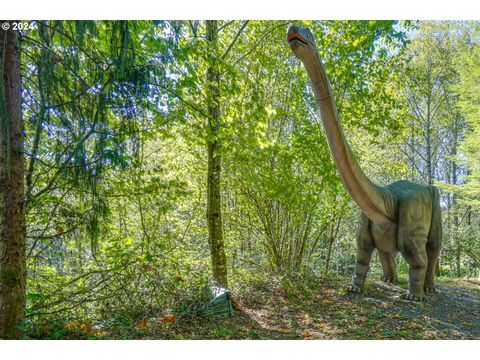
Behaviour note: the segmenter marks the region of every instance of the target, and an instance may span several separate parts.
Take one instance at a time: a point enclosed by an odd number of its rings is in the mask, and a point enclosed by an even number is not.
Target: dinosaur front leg
[[[374,247],[368,248],[370,247],[363,248],[359,246],[357,249],[356,263],[351,285],[346,289],[350,292],[357,293],[363,293],[364,285],[369,268],[371,258],[373,251]]]
[[[432,188],[434,195],[434,203],[432,211],[432,219],[429,233],[427,237],[426,252],[427,250],[428,263],[426,273],[424,288],[426,293],[431,293],[436,292],[434,278],[436,265],[440,254],[442,239],[442,227],[441,210],[438,190],[436,188]]]
[[[362,293],[363,291],[365,280],[367,275],[372,254],[374,249],[373,242],[370,231],[370,221],[362,212],[359,230],[357,234],[357,244],[356,263],[351,285],[347,289],[347,291],[357,293]]]
[[[432,293],[436,292],[435,287],[435,283],[434,279],[435,271],[436,266],[440,252],[440,248],[431,247],[430,248],[427,243],[427,252],[428,262],[426,272],[424,287],[424,291],[427,293]]]
[[[381,279],[383,281],[389,283],[395,283],[397,280],[396,271],[396,267],[395,263],[394,254],[387,253],[379,250],[378,252],[382,267],[383,271],[383,275]]]

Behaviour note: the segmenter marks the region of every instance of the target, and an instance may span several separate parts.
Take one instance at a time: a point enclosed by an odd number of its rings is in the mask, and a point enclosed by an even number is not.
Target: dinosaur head
[[[294,53],[300,60],[304,60],[306,55],[314,55],[318,52],[315,44],[315,40],[310,30],[293,25],[287,30],[287,40],[291,48]]]

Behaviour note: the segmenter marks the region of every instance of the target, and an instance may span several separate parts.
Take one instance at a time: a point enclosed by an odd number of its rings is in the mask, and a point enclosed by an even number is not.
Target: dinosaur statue
[[[435,292],[434,273],[441,246],[442,232],[441,209],[438,189],[433,186],[425,186],[406,181],[397,181],[383,188],[376,185],[364,174],[345,139],[328,79],[315,44],[315,39],[310,31],[296,26],[291,26],[287,33],[287,40],[295,56],[303,62],[313,87],[332,156],[343,183],[352,198],[362,211],[360,228],[357,237],[356,263],[352,282],[347,291],[362,294],[373,250],[377,248],[383,271],[382,281],[396,282],[395,255],[399,250],[409,265],[409,291],[400,298],[415,301],[422,301],[425,292]]]

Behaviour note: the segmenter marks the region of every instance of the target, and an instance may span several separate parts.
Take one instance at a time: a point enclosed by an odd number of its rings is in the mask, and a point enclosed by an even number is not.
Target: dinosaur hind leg
[[[409,289],[408,294],[402,297],[409,300],[420,301],[423,299],[424,291],[424,283],[425,279],[428,260],[425,250],[418,251],[409,249],[402,251],[404,257],[409,265]]]
[[[390,283],[396,283],[397,281],[396,270],[396,266],[394,256],[394,254],[387,253],[382,251],[378,250],[378,252],[383,271],[383,275],[381,279],[382,281]]]
[[[420,301],[423,299],[424,291],[424,285],[428,260],[426,249],[427,238],[427,234],[420,222],[405,222],[400,221],[399,245],[400,251],[407,262],[409,266],[409,289],[407,294],[401,297],[409,300]]]

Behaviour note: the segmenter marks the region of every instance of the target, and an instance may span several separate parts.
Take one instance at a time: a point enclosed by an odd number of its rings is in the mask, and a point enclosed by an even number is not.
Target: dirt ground
[[[364,295],[352,295],[345,292],[348,280],[331,280],[318,283],[318,290],[296,295],[287,294],[279,288],[265,286],[257,289],[255,296],[244,296],[237,299],[237,310],[234,316],[226,319],[220,318],[213,320],[210,326],[201,326],[209,331],[199,331],[193,338],[214,339],[480,339],[480,281],[470,280],[442,281],[438,282],[438,293],[427,296],[422,303],[411,302],[398,298],[406,289],[406,282],[397,285],[387,284],[380,281],[369,281]],[[180,338],[192,338],[188,331]]]

